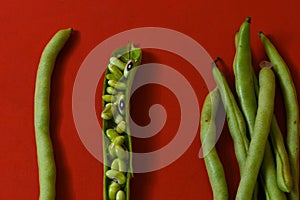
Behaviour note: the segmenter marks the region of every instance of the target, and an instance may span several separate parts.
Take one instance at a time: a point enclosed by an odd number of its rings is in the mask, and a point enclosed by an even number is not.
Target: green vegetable
[[[55,200],[56,169],[49,127],[50,115],[50,110],[49,105],[50,95],[51,77],[55,64],[57,56],[64,46],[70,36],[72,29],[70,28],[68,29],[60,30],[55,34],[43,50],[37,72],[36,79],[34,102],[34,117],[35,137],[36,141],[37,155],[39,178],[39,185],[40,189],[39,200]]]
[[[254,130],[254,134],[252,138],[250,143],[246,161],[244,167],[244,171],[248,173],[242,173],[236,197],[237,200],[244,200],[251,199],[262,162],[264,156],[265,148],[270,130],[273,113],[274,109],[275,87],[275,77],[272,70],[269,68],[265,67],[260,70],[259,77],[259,85],[260,87],[258,99],[258,107],[255,121]]]
[[[129,200],[130,194],[130,180],[132,176],[132,147],[130,133],[129,120],[130,110],[129,105],[130,91],[135,72],[133,69],[141,63],[142,50],[129,44],[128,46],[119,48],[112,53],[106,72],[104,83],[102,100],[103,108],[101,115],[103,122],[103,134],[104,170],[104,200],[110,200],[114,199],[125,200]]]
[[[242,112],[245,117],[245,119],[250,135],[252,135],[255,121],[257,104],[255,92],[254,82],[252,74],[254,74],[254,71],[252,65],[251,51],[250,42],[250,17],[247,17],[245,21],[242,24],[238,33],[237,50],[235,57],[235,64],[234,69],[235,79],[236,91]]]
[[[201,125],[200,138],[202,142],[202,146],[203,152],[205,156],[204,159],[209,178],[210,183],[213,191],[213,195],[215,200],[228,200],[228,192],[225,174],[222,164],[218,156],[216,148],[214,146],[216,142],[216,124],[215,120],[217,112],[217,110],[220,100],[218,89],[216,88],[208,94],[206,98],[202,109],[201,118]]]
[[[255,90],[255,81],[257,82],[252,64],[251,48],[250,41],[250,26],[251,18],[247,17],[243,23],[242,23],[238,32],[236,32],[235,39],[236,52],[233,66],[235,77],[235,86],[239,104],[247,125],[250,137],[252,137],[253,133],[254,124],[256,113],[257,108],[257,104]],[[254,191],[253,196],[253,200],[258,198],[258,184],[257,184]]]
[[[251,58],[250,37],[250,19],[251,18],[247,17],[240,29],[236,34],[235,39],[235,43],[237,50],[235,57],[234,65],[234,69],[236,82],[236,89],[238,96],[239,101],[241,105],[241,109],[244,114],[245,118],[248,123],[248,128],[251,139],[253,136],[254,123],[256,115],[257,109],[257,99],[259,91],[259,87],[256,75],[252,66]],[[264,155],[264,161],[262,162],[262,166],[260,174],[260,180],[264,188],[266,197],[269,199],[285,199],[283,192],[280,192],[277,183],[281,176],[282,169],[289,168],[289,164],[286,166],[284,166],[280,169],[275,167],[274,157],[268,140],[266,146],[266,151]],[[277,164],[284,159],[284,150],[282,147],[283,141],[280,130],[277,124],[273,125],[273,121],[275,124],[276,120],[272,120],[271,137],[275,138],[274,134],[276,134],[277,140],[274,147],[275,149],[279,149],[282,151],[275,151]],[[256,199],[258,194],[258,185],[256,185],[253,195]],[[277,129],[273,131],[273,128],[277,128]],[[277,178],[276,175],[276,170],[277,172]],[[275,115],[272,117],[275,118]]]
[[[288,199],[293,200],[299,200],[299,109],[296,90],[289,70],[287,65],[275,47],[267,37],[261,32],[259,32],[259,36],[265,49],[266,53],[270,60],[273,65],[274,71],[279,81],[281,88],[285,105],[286,112],[286,116],[287,138],[286,145],[289,158],[290,166],[291,170],[291,174],[293,178],[293,186],[292,190],[288,194]]]
[[[219,90],[222,101],[225,108],[227,120],[229,131],[233,140],[235,153],[241,174],[243,173],[245,160],[246,160],[248,150],[249,142],[246,136],[246,125],[242,114],[232,93],[225,77],[214,62],[212,70],[214,78],[217,84],[218,90]]]

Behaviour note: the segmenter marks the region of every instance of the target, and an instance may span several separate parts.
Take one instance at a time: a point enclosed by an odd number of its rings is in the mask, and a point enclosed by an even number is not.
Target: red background
[[[297,0],[285,1],[274,0],[260,1],[246,1],[230,0],[226,1],[190,0],[174,2],[157,0],[149,1],[85,1],[72,0],[40,1],[35,0],[21,1],[11,0],[2,2],[0,16],[1,27],[0,48],[0,89],[1,93],[0,104],[0,131],[1,135],[0,146],[0,199],[38,199],[38,181],[33,120],[33,97],[36,71],[42,49],[54,33],[61,28],[73,27],[75,31],[58,60],[53,76],[51,99],[52,114],[51,119],[51,129],[57,168],[57,199],[102,199],[102,164],[89,154],[81,142],[76,131],[72,114],[72,90],[77,71],[84,59],[93,48],[102,41],[115,34],[133,28],[149,26],[163,27],[179,31],[191,37],[203,46],[213,58],[219,55],[224,61],[225,73],[232,87],[234,83],[231,66],[234,54],[234,34],[246,16],[252,16],[251,35],[253,54],[253,61],[256,71],[259,61],[266,58],[257,35],[258,31],[262,30],[272,39],[289,65],[296,84],[296,90],[300,89],[300,69],[297,65],[300,61],[299,53],[300,35],[299,23],[300,17],[299,8],[300,4]],[[159,171],[136,175],[132,181],[131,194],[133,200],[172,199],[213,199],[203,160],[198,158],[200,143],[198,136],[185,154],[169,166]],[[148,105],[161,102],[172,116],[161,133],[146,141],[135,140],[135,151],[146,151],[159,148],[172,139],[176,130],[173,125],[178,123],[178,104],[173,95],[164,88],[154,86],[142,88],[135,96],[136,105]],[[146,62],[153,62],[151,55],[155,55],[155,61],[167,64],[179,70],[188,78],[197,94],[201,106],[208,91],[203,85],[201,77],[190,75],[192,71],[191,66],[182,67],[186,61],[164,52],[147,50],[144,58]],[[217,145],[221,159],[224,164],[230,195],[230,199],[234,199],[239,177],[231,140],[226,127]],[[149,98],[144,104],[143,92],[154,93],[159,98]],[[135,116],[145,116],[147,110],[132,107],[136,110]],[[278,94],[276,112],[282,113],[282,102]],[[147,122],[147,118],[142,117],[140,123]],[[142,148],[144,144],[148,144],[146,149]]]

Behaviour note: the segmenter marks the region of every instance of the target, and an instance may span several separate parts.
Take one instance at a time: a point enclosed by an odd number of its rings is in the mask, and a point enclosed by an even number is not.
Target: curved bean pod
[[[247,17],[240,27],[239,31],[236,32],[234,40],[235,41],[236,53],[234,58],[233,67],[235,76],[235,80],[236,90],[241,110],[245,118],[246,123],[248,128],[250,139],[253,133],[253,130],[257,107],[257,104],[255,92],[255,80],[257,84],[257,80],[252,65],[252,60],[250,42],[250,26],[251,18]],[[254,200],[258,198],[258,184],[256,184],[252,199]],[[251,76],[248,76],[250,72]]]
[[[39,200],[55,200],[56,169],[49,127],[50,115],[49,101],[50,97],[50,92],[51,78],[57,56],[64,46],[70,36],[72,29],[70,28],[68,29],[60,30],[55,34],[43,50],[37,72],[36,79],[34,102],[34,117],[35,137],[36,141],[37,155],[39,178],[39,185],[40,189]]]
[[[245,200],[252,196],[261,165],[264,157],[265,148],[270,130],[273,113],[274,109],[275,87],[275,77],[272,70],[265,67],[260,70],[259,77],[259,82],[260,88],[258,100],[258,106],[254,129],[254,134],[251,140],[247,157],[244,167],[244,171],[248,173],[241,173],[241,178],[237,192],[236,199],[239,200]]]
[[[212,70],[214,78],[217,84],[218,90],[219,90],[222,101],[225,108],[228,125],[231,136],[233,140],[234,145],[234,149],[240,170],[240,174],[243,174],[244,165],[247,155],[248,150],[249,142],[246,136],[246,125],[243,116],[231,91],[226,79],[215,63],[214,62]]]
[[[290,166],[293,179],[293,188],[289,194],[288,192],[288,198],[292,200],[299,200],[299,109],[297,95],[295,87],[289,70],[287,65],[283,59],[280,55],[276,48],[266,36],[261,32],[259,32],[259,36],[264,47],[266,53],[268,57],[273,65],[273,68],[278,79],[281,87],[285,106],[286,112],[287,134],[287,138],[286,145],[289,158]]]
[[[204,102],[201,115],[201,122],[200,120],[201,125],[200,138],[202,142],[202,147],[204,155],[204,159],[210,182],[213,194],[215,200],[228,200],[228,192],[225,174],[222,164],[218,156],[216,148],[214,147],[215,143],[216,135],[216,126],[215,121],[217,110],[220,100],[218,89],[216,88],[208,94]]]
[[[275,166],[274,158],[269,141],[267,141],[266,148],[264,155],[264,161],[263,159],[260,175],[260,182],[262,183],[264,190],[267,199],[279,200],[286,199],[285,194],[279,190],[282,189],[280,180],[285,180],[280,177],[289,177],[288,173],[281,173],[283,172],[287,172],[289,168],[289,163],[281,161],[286,157],[284,153],[284,149],[282,135],[278,125],[273,123],[277,123],[275,115],[272,117],[276,120],[272,120],[271,130],[270,134],[271,138],[277,138],[276,144],[273,142],[274,149],[279,149],[282,151],[275,151],[277,166],[282,163],[284,163],[281,168]],[[251,100],[255,101],[250,108],[250,104],[248,104],[247,109],[249,110],[243,112],[247,112],[252,109],[252,113],[256,113],[257,109],[257,102],[256,98],[258,97],[259,89],[258,80],[253,69],[251,70],[252,76],[252,87],[247,84],[240,85],[240,90],[244,92],[239,96],[243,98],[243,95],[246,91],[254,89],[255,94],[251,94],[256,97]],[[246,34],[246,37],[244,37],[244,40],[248,40],[246,44],[250,44],[249,39],[250,41],[249,32],[249,27],[246,32],[242,30],[241,34]],[[238,49],[239,39],[239,32],[237,32],[235,36],[235,45]],[[237,79],[241,82],[244,80],[239,77],[242,72],[242,69],[240,69],[240,73],[235,73]],[[257,199],[258,187],[256,184],[253,197]],[[249,129],[251,138],[253,135],[254,123],[253,127]],[[236,68],[234,61],[234,67],[235,71],[239,71]],[[249,26],[246,21],[244,26]],[[247,47],[248,51],[250,51],[250,47]],[[249,96],[245,96],[246,99]],[[250,125],[250,123],[247,124]]]
[[[253,82],[254,82],[252,74],[255,74],[252,66],[252,62],[250,40],[250,21],[252,20],[248,16],[242,24],[238,33],[237,49],[235,57],[235,65],[234,69],[236,90],[242,113],[245,117],[245,119],[250,135],[252,135],[253,131],[256,113],[257,104],[255,92],[255,88]]]
[[[284,192],[290,192],[293,186],[293,179],[291,175],[290,166],[287,152],[284,144],[284,140],[280,129],[276,119],[275,114],[272,119],[270,136],[275,156],[276,156],[277,178],[277,183],[279,188]]]

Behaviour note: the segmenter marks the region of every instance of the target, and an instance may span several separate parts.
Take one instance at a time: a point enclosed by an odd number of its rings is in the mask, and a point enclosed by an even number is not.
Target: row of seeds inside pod
[[[127,169],[128,152],[124,146],[125,136],[122,135],[126,129],[126,123],[124,120],[125,109],[124,92],[127,86],[122,80],[126,80],[128,73],[131,69],[133,65],[132,61],[130,61],[126,64],[117,58],[116,57],[112,57],[108,66],[110,72],[106,76],[107,82],[109,86],[106,89],[106,94],[102,96],[103,101],[104,99],[105,104],[101,117],[105,120],[114,120],[115,126],[110,127],[105,130],[106,135],[111,142],[108,147],[109,157],[110,160],[113,160],[111,164],[110,169],[106,173],[107,177],[112,180],[110,186],[109,184],[108,193],[109,199],[126,200],[125,193],[121,188],[125,185],[126,181],[126,177],[125,173]]]

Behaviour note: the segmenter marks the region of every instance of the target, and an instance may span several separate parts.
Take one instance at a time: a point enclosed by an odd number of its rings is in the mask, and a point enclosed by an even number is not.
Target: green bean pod
[[[104,200],[112,200],[116,199],[125,200],[130,200],[130,180],[133,176],[132,165],[132,148],[129,121],[130,110],[129,106],[130,90],[134,78],[135,72],[134,68],[140,65],[142,53],[140,48],[136,48],[130,44],[128,46],[117,49],[113,52],[109,61],[105,76],[102,99],[102,103],[103,109],[101,115],[103,123],[102,127],[103,131],[102,135],[103,139],[104,177],[104,185],[103,194]]]
[[[293,184],[293,179],[291,175],[290,166],[287,152],[284,144],[284,140],[280,129],[276,119],[275,114],[272,119],[270,136],[274,152],[276,158],[277,178],[277,183],[279,188],[284,192],[289,192],[292,190]]]
[[[239,31],[236,32],[234,40],[235,41],[236,53],[234,58],[233,67],[235,76],[235,80],[236,90],[241,111],[243,113],[247,125],[250,138],[253,132],[254,123],[256,114],[257,105],[255,91],[255,81],[257,82],[254,71],[252,66],[252,62],[250,42],[250,26],[251,18],[247,17],[240,27]],[[258,184],[256,184],[252,199],[255,200],[258,198]],[[253,76],[249,76],[249,72],[251,75]]]
[[[254,74],[254,71],[252,65],[251,49],[250,40],[250,21],[252,20],[248,16],[242,24],[238,33],[238,37],[237,46],[234,64],[235,83],[236,87],[236,91],[241,109],[242,112],[245,117],[245,119],[250,135],[253,133],[253,129],[255,120],[256,112],[257,104],[255,92],[255,88],[253,82],[254,82],[252,74]]]
[[[217,84],[218,90],[219,90],[222,101],[225,108],[227,120],[229,131],[233,140],[234,145],[234,149],[239,167],[240,171],[240,174],[243,174],[244,165],[247,155],[248,150],[249,142],[246,135],[246,125],[242,114],[234,97],[225,77],[219,69],[214,62],[212,70],[214,78]]]
[[[255,120],[254,133],[250,143],[246,161],[244,167],[244,171],[248,173],[241,173],[241,178],[237,192],[236,200],[244,200],[251,199],[256,183],[260,168],[263,161],[265,149],[269,134],[270,131],[274,108],[275,90],[275,77],[273,71],[269,68],[265,67],[260,70],[259,77],[259,85],[260,87],[258,99],[258,105],[257,114]]]
[[[216,148],[214,146],[216,142],[216,125],[215,121],[217,110],[220,100],[218,89],[216,88],[208,94],[204,102],[201,114],[201,122],[200,120],[201,127],[200,134],[200,138],[202,142],[202,147],[204,155],[204,159],[210,182],[213,194],[215,200],[228,200],[228,192],[225,174],[222,164],[218,156]]]
[[[264,159],[262,163],[262,167],[260,173],[260,182],[262,183],[264,190],[267,199],[277,199],[281,200],[286,198],[284,192],[279,191],[279,187],[282,191],[281,185],[283,185],[281,180],[287,180],[280,177],[289,177],[288,173],[281,173],[283,172],[287,172],[289,168],[289,164],[286,162],[282,162],[286,157],[284,153],[284,149],[282,136],[278,124],[274,124],[276,121],[275,114],[273,117],[275,120],[272,120],[271,130],[270,134],[271,138],[277,138],[276,143],[273,144],[274,149],[279,149],[282,151],[275,151],[277,167],[279,164],[283,164],[281,168],[276,167],[274,160],[273,155],[269,141],[267,141],[266,150],[264,155]],[[257,109],[257,99],[259,91],[259,87],[257,78],[253,69],[249,71],[251,71],[252,75],[252,85],[246,84],[239,85],[240,90],[240,94],[239,98],[248,98],[248,93],[246,97],[243,95],[249,91],[254,91],[252,100],[252,104],[248,103],[247,110],[243,110],[243,106],[241,108],[244,113],[248,113],[249,110],[252,110],[252,113],[256,113]],[[241,27],[241,33],[237,32],[235,36],[235,45],[237,49],[239,44],[244,42],[239,42],[239,38],[240,34],[246,34],[246,37],[241,37],[246,40],[245,44],[250,45],[249,28],[243,29],[243,26],[249,26],[246,20]],[[243,81],[242,77],[240,76],[245,74],[241,73],[243,69],[240,69],[240,74],[236,68],[236,61],[234,61],[234,65],[236,80]],[[253,135],[254,124],[250,123],[254,121],[253,119],[248,123],[248,127],[252,124],[253,127],[249,127],[249,129],[250,137],[254,136]],[[253,196],[257,198],[258,188],[258,184],[256,187]],[[250,47],[247,47],[248,55],[250,52]],[[247,66],[252,68],[251,63]],[[242,60],[244,55],[240,55]],[[254,117],[253,115],[249,115],[248,117]],[[247,102],[245,100],[239,102]],[[237,55],[236,53],[235,58],[236,60]],[[238,67],[244,67],[243,65]]]
[[[268,57],[273,65],[273,69],[279,81],[280,86],[282,91],[284,101],[286,113],[286,118],[287,136],[286,145],[289,158],[290,166],[291,170],[291,174],[293,178],[293,186],[292,190],[288,194],[288,199],[293,200],[299,200],[299,109],[297,95],[295,87],[289,69],[287,65],[279,53],[276,48],[268,38],[261,32],[259,32],[259,36],[264,47],[266,53]]]
[[[59,53],[62,49],[70,36],[72,29],[70,28],[68,29],[60,30],[55,34],[43,50],[37,72],[36,79],[34,102],[34,122],[35,134],[37,153],[38,169],[39,175],[39,190],[40,188],[39,199],[42,200],[54,200],[55,198],[56,169],[49,127],[50,115],[50,110],[49,106],[51,79],[52,74],[55,64],[56,59]]]

